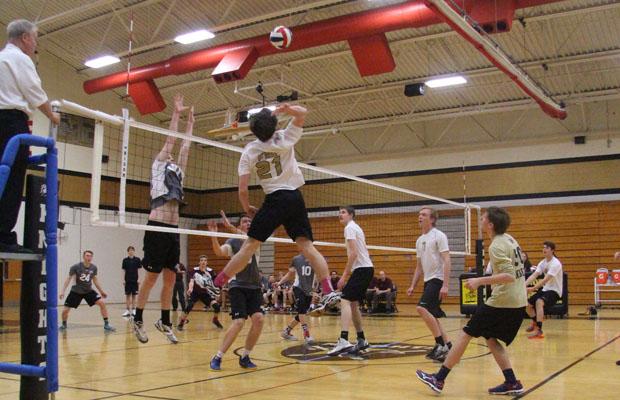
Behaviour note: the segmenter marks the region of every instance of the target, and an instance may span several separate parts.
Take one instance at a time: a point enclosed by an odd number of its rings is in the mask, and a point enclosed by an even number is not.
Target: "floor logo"
[[[383,343],[372,343],[369,348],[357,353],[343,353],[336,356],[330,356],[326,353],[336,345],[332,342],[316,342],[312,345],[301,344],[284,349],[281,354],[286,357],[305,362],[320,361],[332,361],[340,359],[349,360],[373,360],[397,358],[417,356],[425,356],[432,348],[432,346],[420,345],[397,342]]]

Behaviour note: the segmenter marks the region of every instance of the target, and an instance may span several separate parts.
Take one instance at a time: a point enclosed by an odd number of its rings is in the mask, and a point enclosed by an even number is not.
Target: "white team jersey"
[[[420,261],[423,269],[424,278],[424,282],[437,278],[443,281],[444,279],[444,264],[441,255],[442,252],[449,251],[448,240],[446,235],[438,229],[433,227],[429,232],[420,236],[416,242],[416,251],[418,260]]]
[[[543,291],[547,291],[552,290],[556,292],[561,297],[563,293],[563,274],[562,265],[560,261],[554,256],[549,262],[545,258],[537,265],[536,272],[540,274],[551,275],[552,277],[543,287]]]
[[[351,219],[345,227],[344,231],[345,241],[354,240],[356,247],[358,255],[352,266],[352,271],[358,268],[373,267],[373,264],[371,260],[366,246],[365,235],[363,231],[359,225]]]
[[[305,182],[294,153],[294,146],[302,136],[303,128],[293,125],[291,120],[286,129],[275,132],[271,139],[265,142],[256,139],[246,145],[239,161],[238,172],[239,176],[250,174],[255,170],[265,194],[269,194],[279,190],[294,190],[302,186]]]

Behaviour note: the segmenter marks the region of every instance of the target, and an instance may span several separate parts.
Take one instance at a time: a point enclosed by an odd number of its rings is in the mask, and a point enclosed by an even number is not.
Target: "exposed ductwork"
[[[154,79],[172,75],[179,75],[206,69],[214,68],[212,76],[218,83],[242,79],[246,76],[259,57],[271,55],[281,51],[294,51],[346,40],[350,46],[360,74],[364,76],[386,73],[392,71],[395,64],[384,33],[407,28],[419,28],[443,22],[441,18],[422,1],[408,1],[398,4],[310,23],[291,28],[293,32],[293,40],[291,46],[285,50],[276,50],[269,42],[267,34],[189,53],[173,57],[167,60],[141,67],[133,68],[129,73],[121,72],[89,80],[84,83],[84,91],[89,94],[124,86],[129,84],[129,93],[140,112],[146,114],[161,111],[165,108],[165,104],[155,84]],[[515,9],[556,2],[562,0],[506,0],[498,3],[500,10],[480,5],[485,1],[471,1],[457,0],[457,4],[464,7],[467,13],[475,16],[482,26],[489,26],[492,32],[506,31],[510,29]],[[510,3],[510,8],[506,7],[503,3]]]

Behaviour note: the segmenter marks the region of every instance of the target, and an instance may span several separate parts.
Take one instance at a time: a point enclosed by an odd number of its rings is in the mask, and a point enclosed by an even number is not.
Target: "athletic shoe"
[[[440,362],[444,362],[450,350],[449,346],[447,345],[443,345],[445,346],[439,346],[439,347],[435,353],[434,356],[433,360]]]
[[[616,365],[619,366],[620,366],[620,360],[618,360],[617,362],[616,360]]]
[[[220,371],[221,369],[221,365],[222,359],[216,356],[215,356],[211,359],[210,364],[210,369],[216,371]]]
[[[537,330],[537,324],[534,322],[532,322],[530,326],[526,329],[526,332],[533,332],[536,328]]]
[[[147,343],[148,341],[148,337],[145,330],[144,331],[143,322],[141,321],[136,321],[132,318],[131,317],[130,322],[137,339],[142,343]]]
[[[184,330],[184,326],[187,322],[187,320],[185,319],[180,318],[178,322],[176,327],[178,331],[182,331]]]
[[[160,332],[164,334],[167,339],[173,344],[177,344],[179,342],[178,341],[172,330],[169,326],[163,324],[161,319],[154,323],[154,325]]]
[[[222,324],[221,324],[219,320],[215,319],[214,320],[213,318],[212,323],[215,327],[219,329],[223,329],[224,328]]]
[[[295,341],[298,339],[295,336],[289,333],[285,330],[280,333],[281,338],[286,339],[284,340]]]
[[[256,366],[251,360],[248,354],[244,357],[239,357],[239,364],[242,368],[249,369],[253,369],[257,368],[257,364]]]
[[[417,370],[416,373],[417,378],[437,393],[441,393],[444,385],[444,381],[438,380],[434,374],[428,374],[420,370]]]
[[[543,339],[544,337],[543,331],[538,329],[533,333],[529,335],[528,334],[528,339]]]
[[[308,314],[312,316],[316,316],[323,312],[326,307],[332,306],[339,302],[341,298],[341,293],[334,291],[322,297],[319,303],[313,307],[311,306],[309,310]]]
[[[334,356],[342,353],[347,352],[354,348],[354,345],[349,342],[349,341],[339,337],[338,341],[335,346],[331,350],[327,352],[327,355],[332,356]]]
[[[111,332],[115,332],[116,330],[116,328],[115,328],[109,324],[104,324],[104,331]]]
[[[67,326],[62,324],[59,327],[59,331],[64,332],[67,330]]]
[[[131,316],[131,314],[129,310],[126,310],[122,315],[122,317],[127,317]]]
[[[522,393],[524,391],[523,386],[520,381],[517,380],[515,383],[511,383],[505,382],[495,387],[488,389],[488,393],[494,395],[513,395]]]
[[[361,341],[359,338],[351,351],[353,353],[357,353],[366,349],[369,347],[369,344],[367,340],[366,339],[362,339]]]
[[[311,336],[309,336],[304,338],[305,345],[313,345],[315,342],[314,338]],[[619,363],[618,365],[620,365]]]
[[[441,345],[440,345],[436,343],[434,347],[425,355],[425,358],[433,360],[435,359],[435,356]]]

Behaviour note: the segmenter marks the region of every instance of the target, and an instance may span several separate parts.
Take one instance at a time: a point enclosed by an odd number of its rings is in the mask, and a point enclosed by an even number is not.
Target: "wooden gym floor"
[[[151,325],[160,314],[152,307],[144,313],[150,340],[146,346],[138,343],[125,320],[120,317],[123,310],[118,304],[109,306],[112,323],[119,329],[113,334],[104,334],[98,309],[83,305],[70,315],[68,332],[60,335],[60,390],[55,398],[70,400],[112,399],[125,400],[166,399],[226,399],[239,398],[262,399],[304,399],[308,398],[363,399],[436,398],[435,394],[415,379],[415,369],[435,371],[439,365],[424,359],[424,353],[434,343],[421,319],[416,317],[412,306],[400,306],[400,313],[394,317],[364,317],[366,337],[375,346],[365,358],[324,357],[326,347],[318,346],[306,350],[297,342],[286,342],[278,337],[291,315],[267,314],[262,336],[251,356],[259,369],[247,371],[240,368],[235,354],[242,346],[249,322],[223,361],[222,372],[209,371],[209,360],[216,351],[223,333],[210,325],[211,313],[193,312],[186,331],[178,333],[179,345],[170,345]],[[524,322],[520,335],[509,348],[514,369],[526,388],[527,399],[613,399],[620,393],[620,366],[614,365],[620,354],[620,310],[602,310],[595,321],[576,316],[582,307],[571,307],[571,319],[545,321],[545,339],[533,341],[526,338]],[[447,399],[478,399],[488,397],[486,389],[504,380],[482,340],[474,340],[467,349],[464,360],[451,372],[441,397]],[[4,322],[0,335],[0,361],[18,361],[20,352],[16,309],[5,309],[0,315]],[[332,343],[339,335],[339,317],[324,316],[311,319],[311,333],[318,342]],[[0,373],[0,400],[18,399],[19,395],[19,377]],[[456,335],[467,319],[459,317],[456,307],[446,307],[450,317],[442,321],[451,335]],[[225,327],[230,323],[229,317],[222,312]],[[294,334],[300,336],[299,327]]]

